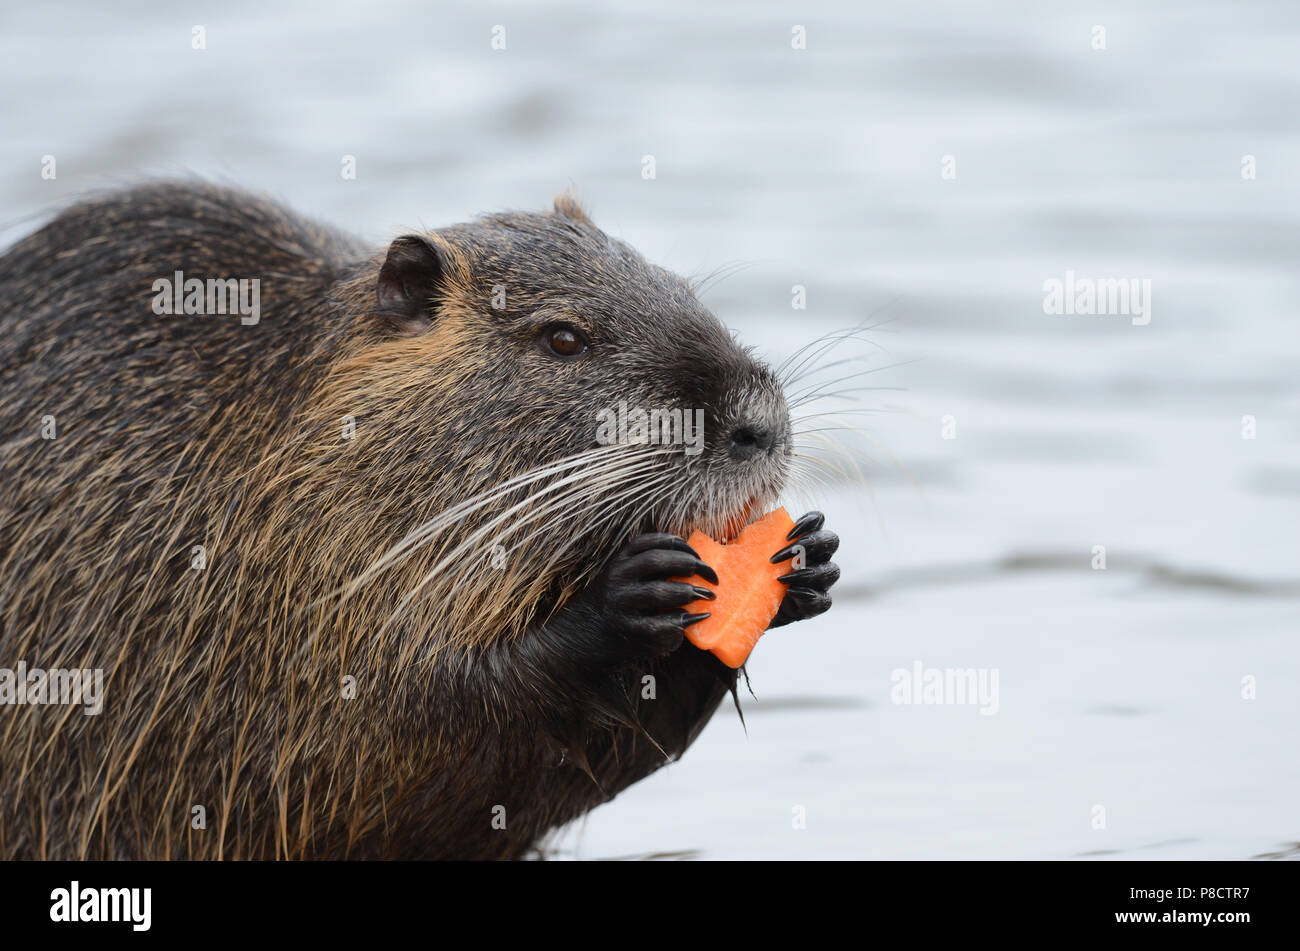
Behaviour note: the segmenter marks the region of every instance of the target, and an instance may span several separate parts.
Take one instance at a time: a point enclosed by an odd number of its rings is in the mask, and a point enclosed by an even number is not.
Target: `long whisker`
[[[901,300],[901,294],[871,313],[860,322],[852,327],[830,332],[798,349],[777,367],[776,372],[784,386],[789,386],[815,370],[807,370],[808,365],[832,350],[845,340],[862,339],[861,335],[869,331],[877,331],[897,318],[892,317],[875,324],[870,323],[877,315]],[[873,341],[863,340],[883,352],[884,348]]]
[[[818,383],[798,392],[789,398],[789,402],[792,407],[800,405],[825,395],[824,391],[829,387],[837,386],[841,383],[868,375],[906,366],[918,361],[916,360],[907,360],[891,364],[871,368]],[[854,390],[844,390],[840,392],[851,392]],[[885,387],[880,387],[876,389],[890,389]],[[872,388],[856,388],[860,389],[874,389]]]
[[[704,295],[719,283],[742,271],[755,266],[755,262],[741,261],[737,261],[727,264],[723,264],[707,274],[690,282],[693,292],[698,295]]]
[[[586,451],[559,461],[540,466],[524,474],[505,481],[466,499],[439,513],[409,533],[385,558],[397,553],[416,541],[423,535],[437,531],[441,525],[448,524],[494,501],[518,487],[538,481],[557,472],[582,466],[589,462],[620,454],[623,448],[619,445]]]
[[[444,529],[516,489],[569,469],[580,467],[594,460],[607,464],[612,456],[617,457],[625,448],[621,446],[611,446],[583,452],[559,461],[541,466],[468,498],[437,514],[413,530],[350,582],[334,593],[343,600],[349,597],[366,582],[385,569],[402,560],[427,543]]]
[[[569,520],[584,522],[587,531],[570,533],[569,540],[557,548],[548,548],[545,552],[546,560],[553,564],[559,562],[571,548],[594,537],[600,537],[605,526],[617,519],[623,511],[636,506],[631,515],[621,520],[628,524],[635,525],[658,505],[663,498],[673,490],[680,473],[668,470],[646,482],[641,478],[629,479],[622,489],[611,494],[607,491],[600,494],[586,493],[580,498],[581,508],[569,513]],[[403,599],[408,603],[422,591],[427,591],[427,576]],[[603,515],[593,523],[586,523],[585,519],[590,510],[600,509]],[[545,530],[539,529],[511,550],[521,549],[535,534],[542,534]],[[417,658],[410,656],[401,664],[415,663]],[[440,593],[435,590],[432,594],[436,600]],[[396,612],[389,620],[396,619]]]
[[[829,440],[813,437],[815,442],[820,443],[820,447],[842,460],[847,465],[847,469],[836,465],[824,457],[811,454],[807,454],[805,458],[818,460],[821,465],[839,475],[844,481],[861,483],[865,484],[867,480],[860,467],[858,458],[844,446]]]
[[[432,585],[436,589],[457,587],[463,585],[465,572],[474,568],[473,560],[460,557],[464,549],[480,546],[485,536],[490,535],[499,544],[522,524],[529,524],[544,517],[543,508],[569,507],[568,501],[542,506],[534,505],[535,499],[547,494],[544,490],[519,503],[519,507],[526,507],[532,516],[523,522],[515,521],[500,534],[489,535],[498,524],[508,519],[508,514],[479,529],[474,535],[459,544],[417,582],[399,601],[396,607],[380,628],[380,633],[390,624],[396,622],[410,603],[422,593],[427,593]],[[587,491],[582,495],[585,502],[585,508],[568,514],[571,518],[582,519],[586,509],[608,504],[610,497],[607,487],[601,494]],[[554,564],[562,553],[578,541],[591,537],[590,531],[573,534],[568,543],[560,548],[548,550],[546,559]],[[614,500],[633,496],[640,491],[640,471],[626,473],[626,481],[636,480],[628,489],[613,496]],[[466,568],[459,572],[446,571],[459,557]]]
[[[678,478],[679,474],[674,471],[670,471],[661,474],[646,482],[638,480],[634,482],[620,494],[612,496],[597,496],[584,487],[546,507],[547,513],[552,509],[562,508],[575,498],[587,498],[591,503],[586,507],[609,506],[609,511],[603,514],[599,520],[586,526],[586,535],[596,534],[606,525],[614,521],[619,513],[613,506],[624,497],[631,497],[641,492],[645,492]],[[549,528],[539,528],[515,543],[508,553],[520,550],[535,538],[548,532]],[[542,516],[531,518],[522,524],[544,520]]]
[[[613,523],[622,513],[640,498],[642,509],[626,520],[631,524],[635,524],[650,511],[658,500],[653,493],[660,489],[670,489],[676,480],[677,473],[666,473],[647,483],[636,482],[627,487],[624,491],[607,500],[602,500],[598,503],[593,501],[593,507],[597,504],[607,506],[607,510],[599,521],[593,525],[588,533],[573,533],[569,540],[552,553],[552,558],[556,560],[581,540],[589,537],[593,533],[598,533],[608,525]],[[540,532],[535,532],[519,544],[525,544]]]
[[[548,485],[538,492],[532,493],[460,541],[428,571],[418,583],[413,591],[403,598],[389,620],[393,620],[402,611],[412,598],[434,578],[445,572],[452,563],[466,552],[481,548],[485,539],[499,537],[500,533],[494,531],[503,523],[508,521],[519,512],[531,509],[538,499],[554,491],[560,486],[580,480],[584,474],[578,473]]]

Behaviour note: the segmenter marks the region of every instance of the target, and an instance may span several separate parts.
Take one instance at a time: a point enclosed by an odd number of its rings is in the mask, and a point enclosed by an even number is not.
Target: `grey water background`
[[[830,433],[860,459],[866,486],[839,477],[790,501],[820,507],[843,540],[835,608],[826,617],[765,636],[750,661],[745,726],[725,707],[687,755],[557,836],[552,854],[579,857],[1293,857],[1300,848],[1300,545],[1300,278],[1300,8],[1289,2],[906,3],[659,2],[619,5],[582,3],[9,4],[0,18],[0,238],[7,244],[86,189],[184,171],[257,187],[381,244],[403,228],[442,225],[493,209],[539,207],[573,184],[598,223],[667,267],[702,276],[723,270],[703,299],[748,341],[776,361],[819,335],[864,322],[875,328],[833,355],[852,359],[814,379],[872,370],[846,384],[878,387],[820,407],[868,410],[819,420],[861,428]],[[1045,315],[1042,284],[1070,270],[1083,277],[1150,279],[1152,320]],[[998,706],[894,704],[893,672],[914,666],[997,670]],[[356,156],[356,180],[340,177],[342,156]],[[57,179],[41,179],[42,156],[56,157]],[[806,287],[807,309],[792,310],[792,286]],[[807,49],[791,49],[793,26],[806,27]],[[191,48],[192,26],[206,28],[206,50]],[[493,26],[505,26],[506,50],[491,48]],[[642,156],[654,155],[656,178],[642,178]],[[1092,49],[1093,26],[1105,27],[1106,49]],[[1106,570],[1092,569],[1096,545],[1106,546]],[[1242,178],[1244,155],[1255,156],[1256,178]],[[1244,416],[1255,417],[1256,439],[1242,439]],[[955,158],[955,179],[940,176],[944,155]]]

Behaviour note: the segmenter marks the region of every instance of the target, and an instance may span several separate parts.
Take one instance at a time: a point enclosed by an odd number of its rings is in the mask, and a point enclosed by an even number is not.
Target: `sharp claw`
[[[702,613],[685,613],[683,619],[683,625],[688,626],[703,620],[711,616],[711,612],[706,612]]]
[[[802,547],[809,560],[814,563],[819,565],[827,561],[838,548],[839,542],[838,537],[830,532],[819,530],[803,535],[797,542],[785,547],[771,558],[771,563],[776,564],[793,556],[796,548]]]
[[[777,564],[792,557],[795,553],[794,549],[798,546],[793,544],[785,547],[770,559],[770,563]]]
[[[820,529],[824,523],[824,514],[817,511],[812,511],[801,517],[787,535],[787,540],[792,541],[800,536]]]
[[[716,600],[716,593],[710,589],[699,586],[692,585],[693,590],[696,594],[698,598],[705,600]]]
[[[696,573],[701,577],[715,585],[720,583],[718,576],[712,568],[701,560],[696,567]]]
[[[840,569],[832,562],[824,563],[795,570],[779,577],[779,581],[788,585],[792,585],[824,591],[840,579]]]

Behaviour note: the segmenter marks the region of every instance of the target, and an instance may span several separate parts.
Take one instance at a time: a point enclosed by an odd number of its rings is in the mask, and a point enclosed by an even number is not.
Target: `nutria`
[[[736,672],[682,638],[701,588],[667,578],[712,574],[683,540],[694,528],[723,538],[770,506],[785,482],[793,437],[780,382],[698,302],[689,284],[601,232],[567,194],[547,213],[507,213],[395,240],[380,253],[255,195],[207,184],[169,181],[112,192],[77,203],[0,258],[0,666],[103,669],[102,713],[70,705],[0,706],[0,857],[53,858],[511,858],[532,854],[548,830],[577,817],[683,752],[736,682]],[[639,440],[599,444],[593,436],[599,411],[620,405],[704,409],[703,452]],[[774,626],[827,609],[836,539],[812,512],[790,534],[804,548]],[[257,307],[218,306],[203,288],[255,287]],[[207,314],[175,313],[192,280]]]

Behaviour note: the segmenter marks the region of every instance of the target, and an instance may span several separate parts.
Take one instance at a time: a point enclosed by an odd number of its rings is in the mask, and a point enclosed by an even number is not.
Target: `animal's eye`
[[[582,333],[571,326],[566,324],[558,324],[546,327],[542,332],[540,339],[544,347],[551,355],[562,358],[571,358],[576,357],[587,351],[589,345]]]

